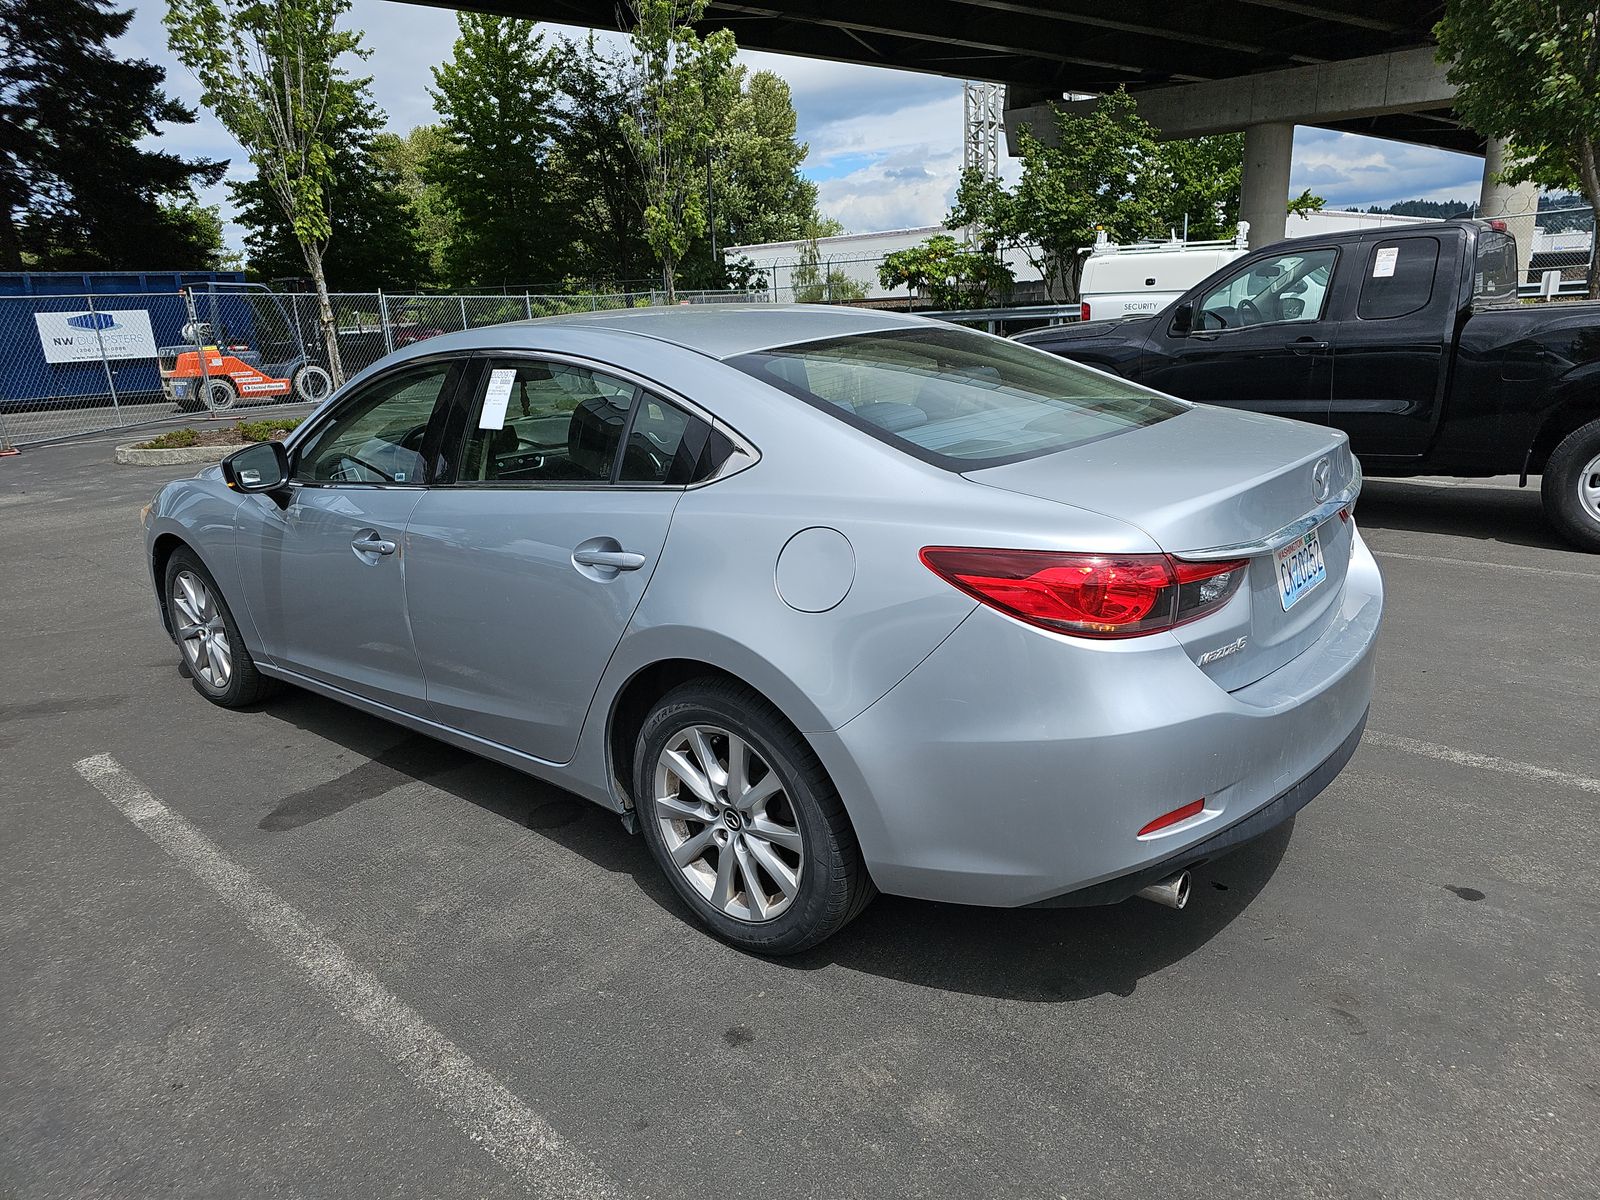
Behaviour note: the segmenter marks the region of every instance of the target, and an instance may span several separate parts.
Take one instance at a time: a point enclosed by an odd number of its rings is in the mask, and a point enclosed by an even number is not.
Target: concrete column
[[[1499,182],[1496,176],[1506,168],[1506,144],[1505,140],[1489,139],[1486,144],[1479,212],[1480,217],[1506,220],[1507,232],[1515,237],[1518,247],[1519,279],[1527,283],[1536,221],[1539,191],[1535,183],[1510,185]]]
[[[1284,238],[1294,130],[1294,125],[1289,123],[1263,123],[1245,128],[1243,171],[1241,190],[1241,219],[1249,223],[1248,244],[1253,249]]]

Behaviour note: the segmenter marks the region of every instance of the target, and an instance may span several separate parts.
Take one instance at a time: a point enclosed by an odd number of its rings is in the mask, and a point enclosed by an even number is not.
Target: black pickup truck
[[[1196,402],[1274,413],[1343,429],[1368,475],[1454,475],[1541,474],[1543,504],[1549,520],[1573,543],[1600,553],[1600,303],[1518,303],[1516,243],[1495,221],[1466,220],[1381,228],[1279,242],[1231,262],[1152,317],[1051,327],[1019,335],[1019,340]]]

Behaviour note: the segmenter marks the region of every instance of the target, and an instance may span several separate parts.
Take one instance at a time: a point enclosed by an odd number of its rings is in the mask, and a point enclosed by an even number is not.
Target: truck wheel
[[[225,411],[234,407],[238,398],[238,392],[231,380],[224,378],[210,379],[203,390],[206,407],[213,412]]]
[[[312,364],[305,364],[296,371],[293,378],[293,388],[300,398],[307,402],[318,403],[327,398],[332,390],[332,380],[330,374],[322,367]]]
[[[1571,433],[1558,445],[1545,466],[1541,486],[1543,506],[1549,520],[1565,538],[1587,551],[1600,553],[1600,420],[1595,420]]]

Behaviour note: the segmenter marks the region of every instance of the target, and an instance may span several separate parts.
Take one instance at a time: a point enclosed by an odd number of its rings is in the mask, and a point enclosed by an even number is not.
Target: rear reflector
[[[1201,798],[1161,816],[1148,823],[1137,832],[1140,837],[1153,833],[1188,819],[1203,811],[1205,800]]]
[[[987,605],[1030,624],[1056,632],[1095,638],[1126,638],[1168,630],[1212,613],[1228,602],[1243,581],[1249,561],[1188,562],[1163,554],[1103,555],[1076,552],[954,547],[924,547],[920,561],[948,582]]]
[[[1089,302],[1085,301],[1080,304],[1080,321],[1087,322],[1091,320],[1091,307]]]

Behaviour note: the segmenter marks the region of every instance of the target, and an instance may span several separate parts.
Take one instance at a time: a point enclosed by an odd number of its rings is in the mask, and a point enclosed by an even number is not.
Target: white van
[[[1080,279],[1080,320],[1109,320],[1152,315],[1214,271],[1246,252],[1248,225],[1240,221],[1240,231],[1234,240],[1193,242],[1177,241],[1137,243],[1124,246],[1110,244],[1103,230],[1087,256]]]

